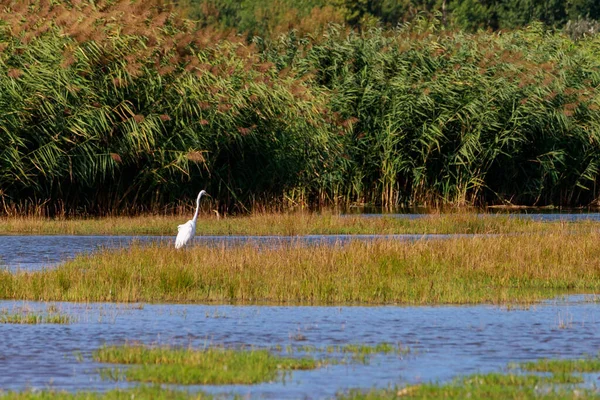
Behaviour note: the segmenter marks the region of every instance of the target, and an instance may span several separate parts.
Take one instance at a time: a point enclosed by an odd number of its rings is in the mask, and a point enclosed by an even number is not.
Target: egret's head
[[[203,195],[210,196],[205,190],[201,190],[199,193],[198,198],[199,200]]]

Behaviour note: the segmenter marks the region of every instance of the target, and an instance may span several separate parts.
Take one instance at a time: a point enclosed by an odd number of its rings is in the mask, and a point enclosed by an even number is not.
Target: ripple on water
[[[0,388],[12,390],[52,387],[69,390],[89,389],[104,390],[116,387],[114,382],[100,380],[96,370],[100,365],[91,360],[91,352],[104,344],[119,344],[133,340],[149,344],[161,344],[203,347],[208,344],[231,346],[251,345],[261,347],[281,345],[322,347],[349,343],[374,344],[385,342],[407,346],[412,351],[407,355],[390,354],[375,356],[369,364],[333,365],[314,371],[297,371],[284,383],[277,382],[248,386],[201,387],[210,392],[234,392],[261,398],[327,398],[342,390],[359,387],[366,388],[430,381],[446,381],[458,375],[501,370],[510,362],[551,357],[555,358],[580,357],[584,354],[597,354],[600,343],[599,303],[585,301],[579,296],[562,301],[548,301],[527,309],[510,310],[488,305],[473,306],[407,307],[287,307],[265,306],[135,305],[54,303],[60,312],[74,316],[74,323],[67,325],[0,325]],[[48,303],[3,301],[0,308],[8,310],[25,305],[34,310],[45,311]],[[570,323],[561,325],[561,315],[568,314]],[[316,352],[314,356],[327,356]]]

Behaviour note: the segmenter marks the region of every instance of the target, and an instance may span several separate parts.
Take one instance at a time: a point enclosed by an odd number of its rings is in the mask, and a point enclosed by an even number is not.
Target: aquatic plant
[[[267,350],[255,349],[248,350],[244,349],[208,348],[199,350],[188,348],[158,347],[151,347],[135,345],[106,346],[95,351],[93,355],[95,360],[103,363],[134,364],[134,366],[123,369],[104,369],[100,372],[104,378],[117,379],[123,377],[129,381],[135,381],[161,383],[194,384],[250,384],[275,380],[281,372],[294,370],[313,369],[318,368],[319,364],[315,359],[282,357],[274,355]]]
[[[353,390],[338,395],[335,399],[342,400],[430,399],[463,399],[467,398],[474,399],[505,399],[509,398],[524,399],[560,399],[585,398],[594,398],[598,396],[594,389],[569,386],[563,384],[568,383],[581,383],[581,380],[569,380],[567,376],[548,376],[494,373],[487,374],[476,374],[465,377],[458,378],[448,383],[428,383],[391,389]]]
[[[73,322],[74,318],[67,314],[62,313],[57,309],[50,307],[45,312],[32,310],[26,307],[19,307],[12,310],[6,309],[0,309],[0,324],[69,324]]]
[[[550,372],[555,374],[560,373],[571,373],[575,372],[580,373],[600,372],[600,358],[596,357],[586,357],[588,358],[574,359],[544,359],[516,364],[517,365],[512,365],[526,371],[545,372]]]

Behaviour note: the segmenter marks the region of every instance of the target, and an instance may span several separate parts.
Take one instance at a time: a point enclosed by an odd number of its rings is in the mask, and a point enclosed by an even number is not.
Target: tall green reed
[[[142,7],[128,1],[64,3],[32,0],[25,2],[4,2],[0,38],[0,205],[5,213],[95,214],[170,210],[191,200],[200,188],[206,188],[222,211],[367,203],[390,207],[407,204],[456,205],[497,203],[583,205],[597,202],[600,118],[598,37],[574,41],[560,33],[544,31],[539,25],[510,32],[469,34],[445,30],[434,23],[419,20],[394,30],[375,29],[359,34],[334,25],[323,35],[312,37],[292,32],[275,41],[259,39],[248,45],[242,38],[195,26],[158,2]]]

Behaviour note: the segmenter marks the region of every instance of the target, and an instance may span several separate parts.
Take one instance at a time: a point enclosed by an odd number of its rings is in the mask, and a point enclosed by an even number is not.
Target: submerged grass
[[[535,399],[539,398],[550,399],[600,398],[598,391],[594,388],[584,388],[575,386],[584,382],[583,377],[572,373],[587,373],[600,371],[600,358],[589,358],[582,359],[546,359],[509,365],[510,369],[518,368],[524,371],[532,372],[551,373],[550,375],[502,373],[477,374],[470,376],[456,379],[449,383],[441,384],[435,383],[411,386],[398,389],[371,390],[371,391],[354,390],[338,396],[338,400],[405,399],[436,399],[440,398],[449,399]]]
[[[340,400],[431,399],[512,399],[562,399],[585,398],[598,398],[598,393],[590,389],[577,388],[561,385],[565,383],[560,377],[549,377],[533,375],[526,375],[492,373],[488,374],[479,374],[457,379],[452,382],[444,384],[426,384],[396,389],[373,390],[369,391],[355,390],[336,396]]]
[[[152,399],[155,400],[197,400],[214,399],[214,396],[200,392],[198,393],[189,393],[184,391],[172,390],[164,388],[158,385],[152,386],[142,386],[144,385],[131,388],[111,390],[103,393],[85,392],[45,391],[5,392],[0,391],[0,399],[7,400],[44,400],[48,399],[59,400],[95,400],[97,399],[110,400]]]
[[[573,233],[566,227],[558,227],[554,232],[537,234],[482,236],[413,241],[383,240],[368,242],[355,241],[347,244],[273,244],[259,247],[249,244],[234,246],[193,246],[182,251],[164,245],[134,246],[126,249],[105,250],[95,254],[80,256],[56,268],[37,272],[16,272],[0,271],[0,298],[57,301],[182,302],[284,303],[301,304],[339,304],[358,303],[387,304],[492,303],[533,302],[559,294],[596,293],[600,290],[600,271],[597,267],[600,256],[600,232]]]
[[[25,307],[18,307],[12,310],[4,309],[0,309],[0,324],[69,324],[73,322],[73,317],[59,312],[53,305],[44,312],[35,311]]]
[[[311,358],[296,358],[275,356],[267,350],[254,349],[250,350],[239,350],[219,348],[208,348],[201,350],[196,350],[188,348],[150,347],[138,345],[124,345],[122,346],[106,346],[94,352],[93,356],[96,361],[107,363],[134,364],[134,366],[123,369],[104,369],[102,373],[103,377],[117,380],[123,377],[129,381],[182,384],[250,384],[271,381],[278,377],[280,371],[303,370],[319,368],[319,363]]]
[[[551,231],[566,224],[573,229],[584,231],[596,230],[599,224],[589,221],[581,221],[576,223],[535,221],[527,218],[517,218],[502,214],[478,214],[462,212],[445,214],[436,213],[424,215],[418,218],[379,217],[375,218],[329,213],[299,213],[268,213],[243,216],[220,218],[208,215],[200,216],[196,233],[200,235],[291,235],[314,234],[432,234],[532,232]],[[133,217],[109,217],[93,219],[55,219],[32,217],[20,217],[0,218],[0,234],[64,234],[87,235],[96,234],[119,235],[176,235],[177,226],[190,218],[191,213],[181,216],[158,216],[152,215]]]

